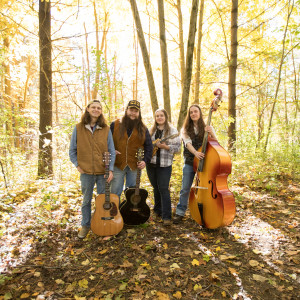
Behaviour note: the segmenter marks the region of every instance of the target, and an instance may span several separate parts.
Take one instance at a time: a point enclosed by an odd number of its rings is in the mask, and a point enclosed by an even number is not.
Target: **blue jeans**
[[[82,217],[81,225],[84,226],[90,227],[91,223],[91,203],[93,196],[93,192],[95,184],[97,185],[97,194],[104,194],[105,192],[105,184],[106,180],[103,175],[99,175],[81,174],[80,176],[81,186],[83,197],[83,202],[81,207]]]
[[[136,184],[137,170],[131,170],[127,165],[123,171],[115,166],[114,169],[114,177],[112,181],[111,189],[111,193],[116,194],[120,197],[123,191],[125,176],[126,178],[126,184],[125,188],[130,187],[135,187]]]
[[[179,201],[176,208],[176,214],[182,216],[184,216],[187,209],[189,196],[190,191],[193,181],[195,174],[194,170],[192,165],[184,164],[183,169],[182,185],[181,188]]]
[[[154,211],[157,215],[161,216],[163,220],[171,220],[171,201],[169,188],[169,184],[172,170],[172,166],[166,167],[157,167],[154,165],[148,163],[146,166],[147,172],[150,182],[153,187],[154,193]]]

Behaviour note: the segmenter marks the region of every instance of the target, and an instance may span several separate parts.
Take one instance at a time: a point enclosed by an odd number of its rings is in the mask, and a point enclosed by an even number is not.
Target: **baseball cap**
[[[134,108],[140,110],[140,102],[136,100],[130,100],[128,103],[127,108]]]

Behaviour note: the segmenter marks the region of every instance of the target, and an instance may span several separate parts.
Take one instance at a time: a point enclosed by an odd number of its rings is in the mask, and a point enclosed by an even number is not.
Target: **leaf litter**
[[[165,227],[162,222],[156,222],[152,218],[142,226],[125,226],[117,236],[109,237],[99,237],[90,232],[85,240],[77,239],[80,216],[81,195],[78,182],[63,182],[39,181],[26,191],[12,195],[2,195],[0,227],[1,240],[0,265],[0,299],[205,299],[298,299],[299,279],[299,213],[292,204],[298,200],[296,188],[290,189],[288,195],[279,194],[277,197],[238,186],[233,187],[234,192],[241,195],[243,202],[237,202],[237,215],[232,225],[215,230],[209,230],[201,227],[187,216],[182,224]],[[178,199],[174,198],[171,203],[175,206]],[[147,203],[152,206],[151,195]]]

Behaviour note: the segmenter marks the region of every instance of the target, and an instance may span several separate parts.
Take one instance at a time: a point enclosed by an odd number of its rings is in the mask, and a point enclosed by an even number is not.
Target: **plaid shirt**
[[[160,167],[167,167],[172,165],[173,159],[175,153],[180,151],[181,142],[179,136],[176,137],[171,139],[166,140],[165,142],[170,148],[170,150],[162,149],[161,147],[160,152]],[[170,127],[170,134],[168,135],[178,134],[178,130],[173,127]],[[156,164],[156,158],[157,160],[156,153],[152,158],[150,163],[152,164]],[[151,137],[151,141],[155,141],[155,136],[156,130]],[[162,139],[166,137],[164,132],[162,138]]]

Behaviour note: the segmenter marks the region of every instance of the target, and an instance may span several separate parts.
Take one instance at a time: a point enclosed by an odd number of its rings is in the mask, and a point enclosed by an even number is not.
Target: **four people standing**
[[[147,165],[147,173],[154,190],[154,213],[157,217],[161,217],[165,225],[170,225],[172,217],[169,185],[172,169],[174,154],[180,150],[180,138],[174,135],[179,133],[168,121],[168,115],[165,109],[158,109],[155,113],[155,121],[149,132],[142,120],[139,101],[135,100],[129,101],[123,117],[111,123],[110,128],[106,123],[102,111],[102,107],[99,100],[93,100],[87,107],[80,123],[77,124],[73,131],[69,153],[71,161],[80,173],[81,186],[83,195],[81,229],[78,236],[83,239],[90,229],[91,215],[91,202],[95,183],[97,187],[97,194],[103,194],[105,189],[105,180],[112,183],[110,191],[120,197],[124,188],[124,181],[126,180],[126,188],[136,186],[137,168],[144,169]],[[189,193],[195,174],[193,167],[194,156],[201,160],[205,155],[197,151],[202,144],[204,132],[208,132],[211,138],[216,139],[213,128],[205,125],[200,107],[194,104],[190,106],[181,131],[181,138],[184,144],[184,162],[182,182],[179,201],[176,208],[176,213],[173,219],[173,223],[177,224],[182,221],[188,205]],[[102,153],[109,151],[111,158],[108,178],[104,179],[105,167],[102,158]],[[144,157],[143,161],[138,161],[136,155],[138,148],[144,148]],[[154,145],[157,149],[152,157],[153,143],[158,140]],[[164,142],[159,141],[166,138]]]

